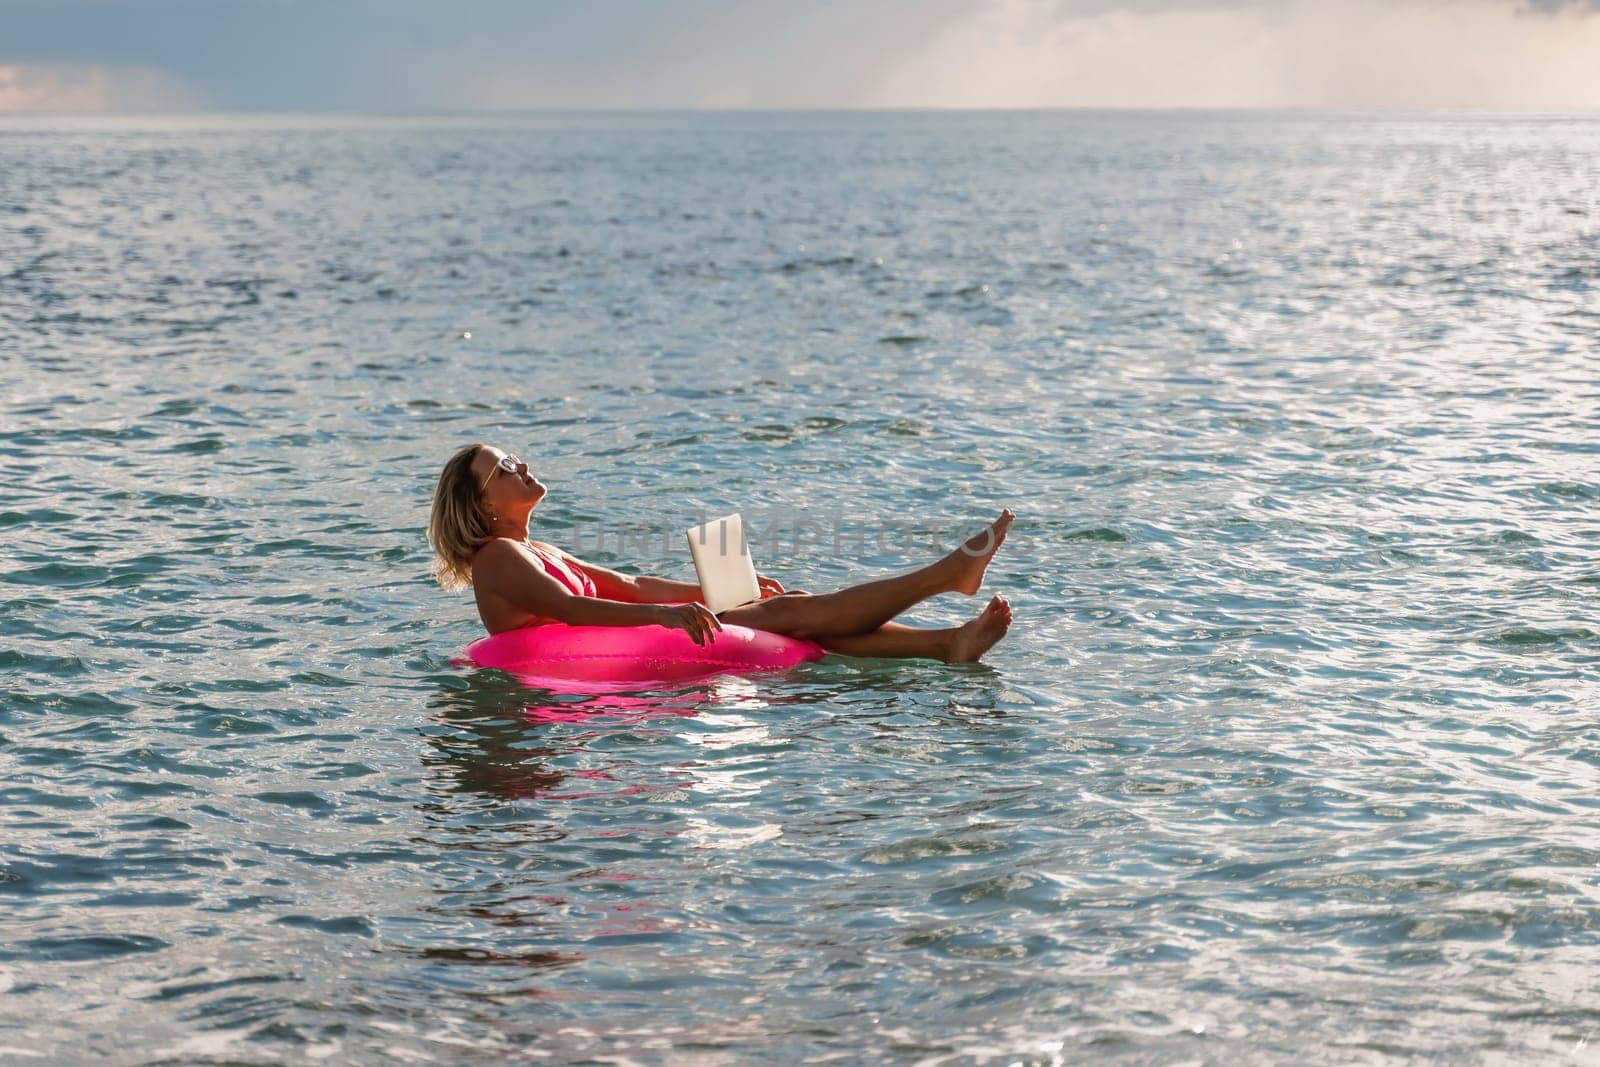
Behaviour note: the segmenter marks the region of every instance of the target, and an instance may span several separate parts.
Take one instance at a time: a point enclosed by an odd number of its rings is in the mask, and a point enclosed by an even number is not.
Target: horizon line
[[[1600,105],[1532,109],[1479,105],[1239,105],[1211,106],[1174,104],[1155,106],[1100,105],[1001,106],[942,107],[938,106],[729,107],[659,106],[623,107],[603,106],[454,109],[392,111],[342,108],[318,109],[273,109],[269,108],[120,111],[0,111],[0,121],[16,119],[172,119],[219,117],[248,117],[389,118],[394,119],[500,117],[556,115],[751,115],[821,115],[1140,114],[1335,114],[1366,115],[1445,114],[1512,116],[1600,116]]]

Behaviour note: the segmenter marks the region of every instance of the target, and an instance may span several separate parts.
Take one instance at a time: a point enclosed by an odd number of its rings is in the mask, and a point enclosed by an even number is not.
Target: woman
[[[859,656],[936,658],[948,662],[975,662],[1004,635],[1012,619],[1009,603],[999,595],[965,625],[943,629],[912,628],[889,620],[923,599],[946,592],[977,594],[989,563],[1015,517],[1007,508],[992,525],[940,560],[911,573],[819,595],[784,590],[778,581],[758,575],[762,599],[714,615],[704,605],[698,585],[654,577],[631,577],[582,561],[547,543],[528,540],[529,516],[548,491],[518,458],[490,445],[474,444],[461,449],[447,462],[437,485],[427,536],[435,552],[434,574],[444,588],[473,587],[481,620],[491,634],[550,620],[575,625],[622,626],[656,624],[686,630],[700,645],[726,622],[812,640],[830,651]]]

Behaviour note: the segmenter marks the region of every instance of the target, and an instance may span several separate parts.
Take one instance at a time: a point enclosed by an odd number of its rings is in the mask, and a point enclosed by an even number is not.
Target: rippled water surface
[[[948,1063],[1586,1060],[1600,1047],[1600,521],[1600,123],[1569,119],[1099,115],[655,116],[9,123],[0,132],[0,1056],[14,1062],[860,1062]],[[454,662],[479,631],[469,598],[430,585],[422,529],[434,477],[453,448],[483,438],[521,453],[550,487],[534,535],[629,573],[693,575],[678,530],[730,509],[755,519],[761,570],[811,592],[912,568],[1008,505],[1020,516],[985,588],[1011,598],[1017,622],[983,665],[831,657],[795,670],[594,700],[549,694]],[[983,603],[951,594],[913,608],[904,621],[949,626]]]

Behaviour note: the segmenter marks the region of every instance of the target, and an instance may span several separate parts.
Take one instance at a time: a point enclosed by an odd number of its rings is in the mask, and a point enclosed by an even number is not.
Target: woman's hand
[[[702,602],[692,602],[680,604],[659,605],[657,613],[659,625],[669,628],[682,629],[689,633],[697,645],[704,646],[714,639],[714,631],[722,630],[722,624]]]
[[[775,579],[758,574],[757,577],[762,599],[781,594],[785,591],[781,583]]]

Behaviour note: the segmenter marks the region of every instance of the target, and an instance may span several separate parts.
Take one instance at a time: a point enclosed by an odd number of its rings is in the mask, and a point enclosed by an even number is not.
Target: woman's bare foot
[[[1012,619],[1011,607],[1003,597],[996,595],[980,614],[957,629],[952,639],[945,662],[975,662],[1006,634]]]
[[[1015,517],[1009,509],[1003,509],[1000,515],[989,527],[970,538],[947,557],[956,573],[952,588],[967,595],[975,595],[980,589],[988,564],[1004,539]]]

